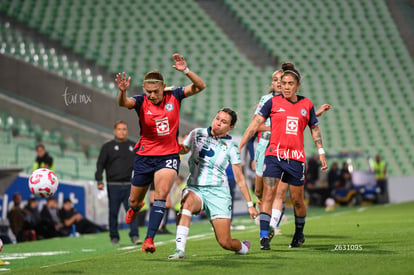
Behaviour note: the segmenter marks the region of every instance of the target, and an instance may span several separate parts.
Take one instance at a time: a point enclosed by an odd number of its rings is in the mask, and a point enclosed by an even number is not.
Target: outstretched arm
[[[198,75],[191,71],[190,71],[184,58],[184,57],[176,53],[173,56],[175,63],[173,66],[175,69],[181,72],[184,72],[189,79],[191,80],[193,84],[189,85],[184,88],[184,93],[186,97],[188,97],[196,94],[200,92],[205,89],[206,86],[204,82]]]
[[[249,126],[246,130],[239,145],[239,152],[245,146],[249,139],[253,137],[257,131],[260,125],[265,121],[264,117],[263,117],[259,115],[255,115],[252,120],[250,125]]]
[[[242,194],[248,204],[248,210],[251,218],[254,219],[258,214],[258,213],[251,200],[250,194],[247,185],[242,171],[241,164],[235,164],[231,166],[235,177],[235,179]]]
[[[131,77],[127,78],[126,80],[125,72],[121,73],[118,73],[115,80],[118,86],[120,92],[119,92],[117,100],[119,106],[129,108],[127,109],[131,109],[136,105],[135,100],[131,98],[127,98],[126,93],[126,92],[130,85]]]
[[[324,112],[331,109],[332,108],[330,104],[323,104],[318,110],[316,113],[316,114],[317,117],[321,116]]]
[[[314,141],[319,153],[320,160],[322,165],[321,170],[326,170],[328,167],[325,157],[325,154],[322,143],[322,138],[320,130],[318,126],[316,126],[311,128],[311,133]]]

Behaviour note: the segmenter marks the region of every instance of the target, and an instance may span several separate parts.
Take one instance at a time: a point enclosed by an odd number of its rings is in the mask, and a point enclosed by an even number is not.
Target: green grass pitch
[[[0,273],[25,274],[204,274],[363,274],[412,274],[414,265],[414,202],[398,204],[348,208],[337,208],[331,212],[326,212],[322,209],[309,209],[305,230],[305,243],[301,249],[288,249],[294,228],[292,212],[288,211],[288,221],[281,226],[282,235],[274,238],[271,243],[271,251],[260,251],[258,237],[259,227],[246,217],[236,217],[235,224],[246,225],[246,230],[232,232],[233,236],[242,240],[249,239],[252,245],[248,255],[236,255],[219,247],[208,222],[197,222],[192,225],[186,251],[188,259],[171,261],[166,258],[175,248],[175,235],[157,235],[155,239],[157,250],[154,254],[147,254],[140,251],[140,246],[131,246],[126,230],[121,231],[120,247],[112,247],[107,233],[80,236],[75,238],[59,238],[34,242],[5,245],[0,255],[0,259],[10,264],[0,266]],[[143,228],[139,230],[143,237],[147,229]],[[175,229],[173,225],[169,225],[169,230]]]

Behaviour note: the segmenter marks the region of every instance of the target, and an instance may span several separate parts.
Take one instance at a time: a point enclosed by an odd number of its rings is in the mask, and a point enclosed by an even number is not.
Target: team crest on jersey
[[[169,122],[167,117],[164,118],[155,120],[155,123],[158,136],[162,136],[170,134],[169,133]]]
[[[298,117],[287,116],[286,125],[286,134],[290,134],[297,135],[298,129]]]
[[[304,108],[302,108],[301,111],[301,115],[305,117],[307,114],[307,110]]]
[[[167,103],[165,107],[166,110],[168,111],[172,111],[174,109],[174,105],[171,103]]]

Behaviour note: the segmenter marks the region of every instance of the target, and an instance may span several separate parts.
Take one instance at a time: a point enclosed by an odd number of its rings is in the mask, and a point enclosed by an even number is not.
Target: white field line
[[[39,268],[47,268],[56,266],[65,264],[70,263],[79,262],[83,260],[71,260],[73,261],[69,261],[58,263],[53,264],[49,265],[42,266]]]
[[[0,256],[0,260],[7,260],[20,259],[24,259],[28,257],[39,256],[51,256],[55,255],[66,254],[71,253],[68,251],[51,251],[47,252],[38,252],[18,253],[4,253]]]

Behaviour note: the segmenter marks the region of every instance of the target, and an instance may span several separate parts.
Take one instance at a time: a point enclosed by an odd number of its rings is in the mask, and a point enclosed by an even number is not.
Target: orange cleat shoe
[[[138,214],[139,212],[145,204],[145,202],[142,202],[142,203],[138,210],[136,211],[135,211],[131,208],[129,208],[127,212],[125,217],[125,221],[127,224],[131,224],[134,220]]]
[[[156,250],[155,245],[154,247],[153,238],[151,237],[147,237],[149,238],[146,238],[142,246],[141,251],[145,251],[146,253],[151,252],[149,253],[154,253]]]

